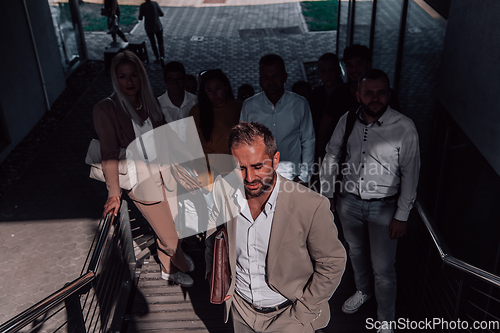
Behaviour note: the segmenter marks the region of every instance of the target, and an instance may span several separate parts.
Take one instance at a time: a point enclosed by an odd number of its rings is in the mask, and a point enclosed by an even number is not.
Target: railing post
[[[338,56],[339,52],[339,41],[340,29],[341,11],[341,1],[337,1],[337,24],[336,43],[336,50],[335,52]]]
[[[86,329],[81,306],[79,294],[73,294],[73,295],[65,299],[65,303],[68,321],[68,333],[86,333]]]
[[[468,299],[470,289],[471,281],[474,281],[470,277],[463,273],[459,272],[460,279],[459,280],[459,289],[457,294],[457,298],[455,308],[453,321],[457,322],[459,320],[463,321],[467,318],[466,313],[466,306]],[[458,331],[457,329],[453,331]]]
[[[133,240],[130,225],[130,219],[128,211],[128,205],[123,199],[120,210],[120,231],[117,235],[121,238],[120,242],[122,247],[119,252],[123,255],[123,264],[125,267],[124,279],[120,288],[115,310],[112,321],[108,333],[117,333],[123,331],[127,313],[131,304],[130,302],[134,295],[131,290],[135,290],[137,282],[135,278],[136,259],[134,251]]]
[[[135,256],[133,240],[130,223],[130,219],[129,215],[128,204],[124,199],[121,205],[120,215],[121,225],[120,227],[122,232],[121,232],[123,239],[123,252],[125,259],[128,264],[134,264],[134,267],[130,267],[131,276],[135,269],[136,258]]]
[[[107,333],[118,333],[122,331],[124,326],[126,311],[128,307],[130,299],[135,295],[131,295],[132,285],[132,280],[128,279],[123,281],[120,294],[117,301],[116,308],[111,325],[110,324],[110,329]]]

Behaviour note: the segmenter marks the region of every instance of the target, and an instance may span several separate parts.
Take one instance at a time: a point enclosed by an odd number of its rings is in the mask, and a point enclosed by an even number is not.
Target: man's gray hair
[[[272,159],[277,151],[276,141],[271,131],[265,126],[259,123],[255,122],[240,122],[239,124],[234,126],[229,134],[228,139],[229,149],[237,148],[243,145],[251,145],[255,143],[258,139],[262,139],[266,147],[265,151],[267,155]]]

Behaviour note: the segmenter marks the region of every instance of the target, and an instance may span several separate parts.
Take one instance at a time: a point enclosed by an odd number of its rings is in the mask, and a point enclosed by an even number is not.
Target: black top
[[[313,90],[310,95],[308,99],[311,111],[313,122],[313,126],[317,137],[319,130],[319,128],[326,104],[328,100],[328,95],[324,86],[322,84],[321,86]]]
[[[104,0],[104,8],[105,8],[107,12],[107,16],[110,17],[112,14],[113,7],[115,7],[115,13],[114,13],[119,19],[120,15],[120,12],[119,7],[117,3],[117,0]]]
[[[141,4],[139,14],[139,20],[145,18],[145,22],[144,24],[146,33],[154,33],[162,30],[162,25],[159,17],[164,15],[157,2],[153,1],[146,1],[145,3]]]

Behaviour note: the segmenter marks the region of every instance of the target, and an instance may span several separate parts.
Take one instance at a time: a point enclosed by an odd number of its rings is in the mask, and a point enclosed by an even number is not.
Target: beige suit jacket
[[[338,239],[337,232],[327,198],[280,176],[280,187],[270,236],[266,266],[268,274],[267,280],[270,288],[294,302],[291,312],[304,326],[310,324],[316,329],[326,327],[330,318],[330,311],[328,301],[339,284],[345,268],[346,254],[344,247]],[[214,185],[214,205],[210,223],[218,225],[226,222],[229,245],[229,257],[232,279],[228,293],[231,297],[225,303],[225,319],[227,323],[235,286],[236,248],[234,242],[236,235],[236,219],[239,209],[235,195],[236,189],[219,176]],[[213,244],[214,233],[207,240],[206,260],[208,273],[212,270]],[[227,202],[223,196],[222,185],[227,196]],[[226,177],[236,177],[234,173]]]
[[[112,94],[110,97],[103,100],[94,106],[93,113],[94,126],[100,142],[101,147],[102,165],[108,191],[108,197],[121,196],[121,190],[119,186],[118,167],[119,148],[127,148],[136,137],[133,127],[132,120],[128,114],[123,108],[116,95]],[[153,129],[162,125],[166,122],[153,122]]]

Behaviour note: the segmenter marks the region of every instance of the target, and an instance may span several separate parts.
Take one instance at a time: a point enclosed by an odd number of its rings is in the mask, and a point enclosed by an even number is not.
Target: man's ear
[[[361,103],[361,100],[359,91],[357,91],[356,94],[356,96],[358,103]]]
[[[280,158],[280,153],[278,150],[273,157],[273,166],[275,171],[277,170]]]

